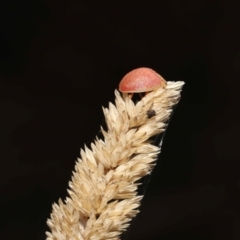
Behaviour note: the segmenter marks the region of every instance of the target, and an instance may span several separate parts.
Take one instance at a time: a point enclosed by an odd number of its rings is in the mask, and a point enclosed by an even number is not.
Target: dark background
[[[240,239],[240,219],[239,210],[240,193],[239,164],[240,156],[239,145],[240,129],[239,120],[240,40],[239,28],[240,18],[238,1],[224,0],[116,1],[44,0],[2,0],[0,5],[0,189],[0,239],[45,239],[46,221],[50,214],[53,201],[66,197],[66,189],[80,148],[86,143],[90,143],[98,132],[103,120],[101,105],[106,107],[109,101],[114,101],[114,91],[123,75],[134,68],[144,66],[153,68],[168,80],[182,80],[186,82],[181,99],[168,130],[161,155],[161,162],[155,170],[139,215],[131,229],[129,239],[158,239],[165,240],[176,239],[195,240],[206,239],[235,240]]]

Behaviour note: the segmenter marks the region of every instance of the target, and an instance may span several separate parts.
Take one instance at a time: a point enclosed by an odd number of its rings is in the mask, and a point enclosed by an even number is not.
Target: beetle
[[[145,67],[141,67],[133,70],[126,74],[122,79],[119,84],[119,91],[125,93],[129,93],[131,99],[134,93],[139,93],[141,97],[141,93],[145,92],[146,94],[149,92],[159,88],[165,88],[167,84],[167,83],[164,78],[155,71],[153,69]]]

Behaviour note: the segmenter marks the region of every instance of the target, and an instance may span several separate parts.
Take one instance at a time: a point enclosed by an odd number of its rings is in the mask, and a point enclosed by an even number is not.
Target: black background
[[[1,210],[0,239],[45,239],[46,221],[51,211],[51,204],[59,198],[65,198],[66,190],[80,147],[90,143],[99,131],[99,127],[103,120],[101,105],[106,107],[109,101],[114,101],[114,90],[123,76],[134,68],[144,66],[153,68],[168,80],[184,80],[186,84],[183,90],[182,98],[174,115],[164,142],[161,157],[161,162],[155,170],[139,215],[131,228],[129,239],[159,239],[163,240],[178,239],[192,240],[209,239],[240,239],[239,192],[240,188],[239,169],[240,152],[239,147],[240,128],[239,121],[240,41],[239,27],[240,19],[238,1],[225,0],[114,1],[46,0],[2,0],[0,4],[0,171],[0,206]]]

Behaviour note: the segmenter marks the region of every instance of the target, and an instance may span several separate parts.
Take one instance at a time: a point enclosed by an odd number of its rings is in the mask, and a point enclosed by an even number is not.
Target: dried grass
[[[173,106],[177,104],[180,98],[180,93],[184,82],[179,81],[177,82],[168,82],[166,89],[158,89],[148,94],[135,104],[126,94],[121,95],[116,89],[115,94],[116,97],[115,106],[109,102],[109,108],[103,108],[104,113],[107,126],[107,131],[101,129],[105,140],[97,139],[91,145],[91,150],[85,146],[85,150],[81,150],[81,157],[76,163],[72,178],[69,184],[69,195],[63,203],[60,199],[58,204],[54,203],[51,215],[51,219],[46,220],[51,232],[47,232],[47,240],[93,240],[110,239],[115,240],[120,239],[120,235],[127,229],[131,220],[139,212],[138,208],[141,202],[142,196],[137,196],[138,180],[144,176],[151,173],[153,167],[160,152],[160,148],[151,144],[150,138],[164,131]],[[146,112],[150,109],[155,110],[156,115],[149,118]]]

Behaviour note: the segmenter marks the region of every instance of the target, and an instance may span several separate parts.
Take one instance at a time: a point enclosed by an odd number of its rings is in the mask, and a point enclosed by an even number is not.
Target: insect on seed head
[[[152,91],[159,88],[164,88],[166,87],[166,83],[165,79],[152,69],[144,67],[142,67],[133,70],[126,74],[122,79],[119,84],[119,90],[120,92],[129,93],[136,93],[147,92]]]
[[[146,113],[147,115],[147,116],[149,119],[155,116],[156,116],[156,111],[153,109],[149,109],[149,111],[148,109]]]

